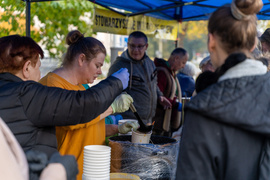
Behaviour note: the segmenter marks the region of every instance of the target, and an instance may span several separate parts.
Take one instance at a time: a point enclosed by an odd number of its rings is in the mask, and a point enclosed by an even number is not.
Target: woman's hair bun
[[[259,12],[263,6],[263,4],[262,0],[233,0],[232,3],[235,3],[236,7],[238,8],[240,12],[246,15],[253,15]]]
[[[84,35],[78,30],[72,30],[74,31],[70,31],[67,36],[66,39],[66,44],[70,45],[75,43],[84,38]]]

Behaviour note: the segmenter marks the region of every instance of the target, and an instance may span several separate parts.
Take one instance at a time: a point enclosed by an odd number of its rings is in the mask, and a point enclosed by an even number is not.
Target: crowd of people
[[[61,66],[40,79],[40,64],[44,54],[42,49],[32,38],[18,35],[0,37],[0,139],[2,146],[0,150],[0,155],[3,161],[0,165],[1,179],[69,179],[82,179],[83,165],[83,148],[87,145],[100,145],[105,144],[105,138],[119,133],[125,134],[131,131],[136,131],[139,127],[138,122],[128,121],[120,125],[105,123],[105,118],[111,115],[119,115],[124,119],[137,119],[129,107],[132,103],[145,124],[154,124],[153,134],[170,137],[181,129],[181,136],[176,175],[177,180],[201,179],[214,180],[222,179],[227,180],[262,180],[270,178],[270,142],[268,138],[268,128],[270,113],[270,104],[268,100],[269,75],[270,27],[261,36],[257,38],[256,15],[263,6],[262,0],[234,0],[231,4],[219,7],[211,16],[208,23],[208,50],[210,55],[204,58],[199,65],[201,72],[195,79],[194,65],[189,61],[189,54],[183,47],[175,48],[168,57],[151,59],[147,54],[148,42],[147,36],[142,31],[135,31],[129,34],[126,50],[111,64],[107,78],[90,88],[85,84],[92,84],[97,77],[102,73],[101,69],[106,55],[106,49],[100,41],[92,37],[86,37],[78,30],[70,31],[66,37],[66,43],[68,47]],[[182,99],[187,97],[191,100],[183,106]]]
[[[269,76],[267,72],[267,66],[261,62],[253,59],[252,53],[257,44],[256,12],[257,14],[263,6],[262,0],[253,0],[249,1],[239,0],[234,0],[230,5],[226,5],[219,8],[211,15],[208,24],[208,48],[210,55],[210,59],[215,71],[206,71],[198,76],[196,83],[196,94],[185,107],[185,122],[181,139],[178,161],[176,179],[200,179],[215,180],[220,179],[229,180],[233,179],[242,180],[269,179],[269,154],[268,125],[270,115],[268,98]]]

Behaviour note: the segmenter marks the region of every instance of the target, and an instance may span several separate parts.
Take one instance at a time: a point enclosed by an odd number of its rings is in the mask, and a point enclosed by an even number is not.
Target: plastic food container
[[[110,180],[140,180],[140,177],[136,175],[127,173],[110,173]]]

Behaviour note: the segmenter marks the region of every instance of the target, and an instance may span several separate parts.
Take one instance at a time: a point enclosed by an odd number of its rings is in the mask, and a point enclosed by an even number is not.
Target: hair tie
[[[78,38],[78,41],[82,40],[84,37],[83,33],[82,36]]]
[[[79,36],[78,34],[77,37],[73,38],[77,40],[72,40],[74,41],[70,44],[76,44],[82,40],[84,39],[84,35],[82,34]]]
[[[251,15],[247,15],[241,12],[237,7],[234,0],[233,2],[232,0],[231,6],[231,10],[233,17],[237,19],[238,20],[245,20],[249,19]]]

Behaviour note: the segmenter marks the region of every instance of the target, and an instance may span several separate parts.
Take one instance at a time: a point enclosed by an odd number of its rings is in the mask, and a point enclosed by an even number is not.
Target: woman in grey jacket
[[[206,72],[201,74],[198,78],[196,84],[196,90],[198,93],[185,107],[185,121],[182,134],[178,160],[177,175],[176,179],[181,180],[216,180],[220,179],[225,180],[247,180],[270,179],[270,173],[269,168],[270,162],[269,158],[270,151],[269,147],[270,123],[269,119],[270,115],[269,90],[270,84],[269,80],[270,76],[267,72],[267,68],[260,62],[252,59],[250,55],[256,44],[256,14],[261,8],[263,4],[261,0],[253,0],[249,1],[241,0],[234,0],[230,6],[226,5],[221,7],[213,13],[209,20],[208,28],[209,34],[208,48],[210,53],[212,63],[217,70],[214,72]]]

